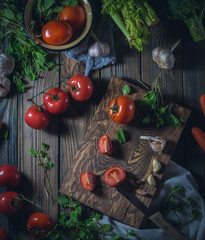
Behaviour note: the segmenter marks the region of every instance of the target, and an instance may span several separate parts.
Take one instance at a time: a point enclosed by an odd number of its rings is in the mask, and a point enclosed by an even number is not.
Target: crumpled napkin
[[[88,48],[89,48],[91,44],[95,42],[91,35],[89,36],[85,39],[76,47],[70,50],[65,52],[66,56],[74,60],[79,61],[85,61],[86,63],[85,76],[88,76],[90,71],[99,69],[105,66],[110,64],[114,64],[116,61],[116,55],[114,45],[113,32],[114,22],[108,17],[110,16],[101,16],[98,27],[94,32],[99,40],[107,43],[110,47],[110,54],[109,56],[101,57],[95,57],[97,58],[91,57],[88,53]]]
[[[198,186],[195,180],[189,171],[180,166],[172,161],[170,161],[166,169],[160,185],[156,193],[150,206],[151,209],[156,211],[160,210],[160,206],[162,205],[162,201],[171,191],[173,187],[180,185],[186,189],[185,196],[180,197],[180,201],[183,207],[183,214],[179,217],[186,219],[191,216],[191,207],[186,198],[190,197],[198,203],[201,214],[198,218],[186,225],[181,229],[182,233],[190,240],[205,240],[205,203],[198,191]],[[146,240],[170,240],[171,238],[160,229],[154,226],[154,228],[150,229],[144,229],[150,226],[142,226],[143,229],[136,229],[132,227],[126,225],[112,219],[105,215],[103,217],[100,221],[101,224],[113,224],[113,232],[120,235],[125,237],[126,233],[125,228],[129,231],[132,230],[137,234],[138,238],[129,236],[128,239],[133,240],[139,239]],[[176,220],[176,216],[172,214],[167,214],[169,215],[164,215],[165,219]],[[107,233],[106,239],[113,239]]]

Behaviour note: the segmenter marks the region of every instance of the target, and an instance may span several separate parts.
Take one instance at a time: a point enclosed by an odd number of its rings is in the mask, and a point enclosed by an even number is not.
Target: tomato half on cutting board
[[[120,185],[120,184],[124,182],[126,176],[125,172],[122,168],[117,166],[113,166],[106,170],[106,171],[104,175],[104,180],[106,183],[108,185],[112,187],[116,187]]]
[[[80,177],[80,181],[82,186],[85,190],[91,191],[95,189],[93,188],[95,188],[97,184],[97,180],[96,176],[93,171],[89,171],[82,173]]]
[[[113,148],[112,143],[110,137],[106,134],[105,134],[101,136],[98,143],[98,148],[100,153],[109,155],[113,153]]]

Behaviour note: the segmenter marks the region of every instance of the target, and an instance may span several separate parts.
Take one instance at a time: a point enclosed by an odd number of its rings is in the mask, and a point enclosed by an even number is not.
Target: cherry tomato
[[[82,173],[80,177],[80,181],[82,186],[85,190],[91,191],[94,190],[95,186],[96,188],[97,182],[96,175],[92,172],[94,171],[89,171]]]
[[[70,101],[70,99],[68,93],[64,91],[59,88],[54,87],[47,91],[47,92],[43,97],[43,103],[46,108],[50,113],[55,114],[59,114],[64,112],[68,108]]]
[[[2,214],[6,216],[10,216],[13,215],[21,209],[22,205],[22,199],[20,195],[16,192],[12,191],[8,191],[1,194],[0,195],[0,214]]]
[[[112,143],[110,137],[106,134],[105,134],[101,136],[98,143],[98,148],[100,153],[109,155],[113,153],[113,148]]]
[[[68,23],[61,21],[57,20],[53,20],[45,24],[42,29],[42,37],[45,42],[51,45],[62,45],[69,41],[71,39],[73,32],[72,28]]]
[[[18,186],[20,181],[20,174],[17,168],[13,166],[8,164],[3,164],[5,165],[0,166],[0,187],[7,187],[14,188]]]
[[[193,127],[192,130],[192,134],[198,143],[205,152],[205,132],[200,129],[201,128]]]
[[[73,99],[74,99],[77,101],[84,101],[90,98],[93,92],[93,85],[90,79],[90,78],[87,77],[79,74],[80,75],[74,75],[73,78],[72,76],[68,82],[68,90],[70,93]]]
[[[25,115],[25,120],[26,124],[32,128],[40,130],[40,129],[44,129],[49,125],[50,119],[50,115],[48,111],[44,108],[42,107],[40,108],[36,106],[31,106],[27,111]]]
[[[47,233],[51,231],[55,225],[55,223],[51,217],[43,213],[37,212],[35,213],[34,213],[28,218],[27,225],[27,229],[30,234],[31,235],[38,238],[39,239],[44,239],[47,234]]]
[[[84,8],[80,5],[75,6],[73,7],[68,5],[63,8],[64,9],[60,12],[59,17],[59,18],[61,21],[65,21],[70,24],[74,32],[78,32],[83,29],[84,26],[86,21],[86,16]]]
[[[200,97],[200,101],[201,109],[203,113],[203,114],[205,118],[205,94],[202,94]]]
[[[111,101],[108,111],[110,119],[118,123],[125,124],[129,122],[133,119],[135,111],[135,105],[133,101],[128,97],[124,96],[118,96]]]
[[[8,236],[6,232],[3,228],[0,228],[0,240],[8,240]]]
[[[122,168],[117,166],[113,166],[106,170],[105,174],[104,175],[104,180],[108,186],[114,187],[118,186],[123,182],[124,182],[126,176],[125,172]]]

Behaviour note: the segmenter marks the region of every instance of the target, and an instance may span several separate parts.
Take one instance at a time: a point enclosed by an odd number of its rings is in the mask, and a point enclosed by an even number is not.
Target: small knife
[[[115,189],[120,193],[132,203],[144,214],[154,223],[168,235],[173,239],[176,240],[187,240],[189,239],[182,235],[177,231],[177,230],[164,219],[160,212],[157,212],[153,214],[140,200],[122,188],[119,187]]]

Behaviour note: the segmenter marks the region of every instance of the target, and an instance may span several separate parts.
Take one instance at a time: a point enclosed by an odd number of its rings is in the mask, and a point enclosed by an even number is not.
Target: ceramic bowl
[[[86,15],[86,23],[84,29],[80,35],[75,39],[68,42],[63,45],[56,46],[45,43],[41,37],[35,37],[36,33],[35,32],[35,27],[33,30],[31,25],[33,18],[34,20],[33,12],[33,8],[34,8],[37,1],[38,0],[28,0],[25,5],[23,14],[24,26],[25,30],[28,35],[33,41],[37,41],[42,47],[48,50],[55,51],[63,51],[68,50],[75,47],[86,38],[86,37],[89,33],[92,27],[93,23],[93,13],[91,3],[87,0],[80,0],[78,1],[84,8]]]

